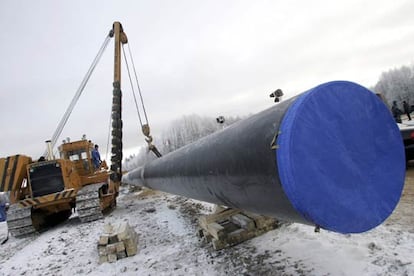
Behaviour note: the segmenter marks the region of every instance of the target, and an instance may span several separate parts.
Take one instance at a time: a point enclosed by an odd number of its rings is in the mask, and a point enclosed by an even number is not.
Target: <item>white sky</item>
[[[355,0],[339,1],[104,1],[34,1],[4,0],[0,2],[0,25],[2,29],[2,39],[0,45],[0,109],[1,115],[0,156],[22,153],[37,159],[45,148],[44,141],[50,138],[114,21],[120,20],[129,39],[153,133],[158,136],[169,122],[186,114],[197,114],[215,117],[219,115],[245,115],[263,110],[273,104],[268,95],[277,88],[282,88],[287,98],[324,82],[339,79],[354,81],[365,86],[374,86],[381,72],[406,64],[412,64],[414,57],[414,1]],[[113,58],[113,43],[111,43],[86,88],[59,141],[66,137],[76,140],[84,134],[101,146],[101,153],[105,153],[112,96]],[[130,87],[125,70],[123,74],[124,112],[124,149],[143,145],[144,138],[140,132]]]

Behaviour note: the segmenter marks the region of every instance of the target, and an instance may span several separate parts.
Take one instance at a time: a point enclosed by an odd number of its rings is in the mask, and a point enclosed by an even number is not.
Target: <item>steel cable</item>
[[[146,120],[146,124],[149,125],[149,123],[145,107],[143,99],[142,94],[139,83],[136,71],[135,66],[133,59],[133,57],[130,48],[129,43],[128,45],[129,54],[131,59],[131,60],[135,77],[137,85],[138,91],[139,93],[142,106],[144,115]]]
[[[73,98],[68,108],[67,108],[54,133],[51,140],[52,148],[54,147],[58,139],[72,112],[86,85],[90,77],[98,63],[104,52],[110,40],[110,36],[108,34],[103,43],[93,61],[90,67],[82,81]],[[47,149],[43,155],[43,156],[47,156]]]
[[[127,58],[125,52],[123,44],[122,43],[123,54],[125,61],[126,66],[128,74],[131,87],[134,100],[137,112],[138,117],[142,128],[143,124],[139,109],[136,97],[135,91],[132,80],[129,67]],[[148,123],[148,120],[147,121]]]

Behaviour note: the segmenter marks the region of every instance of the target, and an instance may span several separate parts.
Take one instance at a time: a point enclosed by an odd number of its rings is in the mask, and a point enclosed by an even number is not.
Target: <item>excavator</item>
[[[103,44],[62,119],[51,140],[46,141],[47,147],[43,157],[35,161],[31,157],[19,154],[0,159],[0,192],[8,192],[10,204],[7,214],[7,222],[10,233],[16,237],[25,236],[43,229],[49,225],[68,219],[75,209],[81,222],[87,222],[103,218],[103,212],[115,207],[122,175],[122,158],[121,77],[121,48],[129,42],[120,22],[114,22],[112,27]],[[71,142],[67,140],[58,147],[59,158],[54,157],[53,148],[67,121],[88,80],[111,38],[114,38],[115,45],[114,58],[114,73],[112,107],[111,119],[112,125],[112,133],[111,165],[109,169],[104,160],[99,167],[95,168],[92,161],[92,151],[95,145],[84,136],[81,140]],[[153,144],[148,123],[140,123],[150,149],[158,156],[162,155]]]

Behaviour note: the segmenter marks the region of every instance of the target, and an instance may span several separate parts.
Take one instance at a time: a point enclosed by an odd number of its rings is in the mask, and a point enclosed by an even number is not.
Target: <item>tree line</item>
[[[396,101],[399,108],[402,109],[402,102],[405,101],[410,105],[414,105],[414,65],[408,66],[405,65],[399,68],[392,69],[382,73],[377,83],[370,89],[381,94],[385,98],[387,106],[391,106],[394,100]]]
[[[234,117],[226,117],[223,124],[218,123],[216,118],[208,117],[204,117],[197,115],[187,115],[172,122],[170,126],[162,133],[161,137],[154,137],[154,140],[162,154],[166,154],[204,137],[238,121],[242,118],[238,116]],[[382,95],[389,108],[394,100],[401,110],[403,101],[408,102],[410,106],[414,104],[414,65],[410,66],[404,66],[386,71],[381,74],[378,81],[370,90]],[[140,151],[136,154],[132,155],[126,159],[123,166],[126,171],[142,165],[156,158],[146,147],[141,147]]]
[[[195,114],[193,115],[187,115],[173,121],[167,129],[162,133],[161,137],[154,137],[154,140],[157,147],[163,155],[196,141],[201,138],[220,130],[242,119],[240,116],[231,117],[233,116],[225,117],[224,123],[219,123],[215,118],[204,116],[195,115]],[[123,166],[123,169],[128,170],[141,166],[147,162],[156,159],[153,153],[149,152],[146,147],[141,147],[140,151],[136,154],[132,155],[125,159]]]

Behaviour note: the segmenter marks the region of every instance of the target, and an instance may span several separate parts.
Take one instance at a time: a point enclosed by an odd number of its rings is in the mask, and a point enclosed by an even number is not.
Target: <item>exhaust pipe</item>
[[[47,140],[46,142],[47,152],[46,160],[51,161],[49,160],[54,160],[55,158],[53,154],[53,151],[52,144],[51,140]]]

